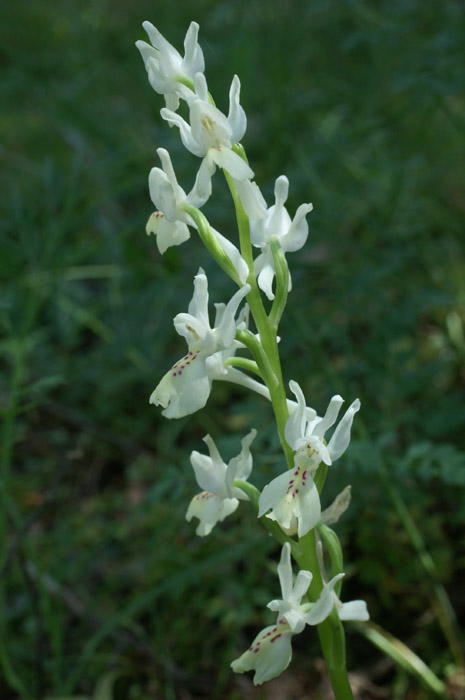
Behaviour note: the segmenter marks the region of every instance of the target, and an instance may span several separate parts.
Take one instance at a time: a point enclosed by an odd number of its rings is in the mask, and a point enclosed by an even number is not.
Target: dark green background
[[[211,431],[226,457],[236,454],[241,435],[256,426],[254,483],[260,486],[283,469],[269,408],[262,400],[217,384],[205,410],[179,422],[166,421],[148,401],[152,389],[185,347],[171,325],[174,314],[187,310],[198,265],[207,269],[212,301],[226,301],[234,288],[209,260],[197,238],[161,257],[143,229],[152,209],[146,181],[160,145],[170,150],[179,181],[188,191],[200,161],[186,152],[158,114],[164,99],[152,91],[134,41],[145,37],[140,22],[150,19],[179,50],[190,20],[198,20],[209,87],[219,107],[225,111],[231,76],[239,74],[249,127],[243,141],[258,182],[270,202],[276,176],[286,173],[291,184],[288,206],[292,215],[301,202],[313,201],[308,246],[289,257],[294,286],[280,332],[285,378],[299,380],[311,404],[321,413],[333,393],[362,400],[350,449],[331,471],[324,505],[349,482],[353,487],[353,505],[337,527],[348,559],[345,596],[366,598],[373,619],[411,645],[439,675],[454,673],[454,659],[434,615],[430,585],[379,472],[383,465],[422,534],[458,615],[463,617],[465,454],[465,283],[464,226],[465,197],[464,6],[461,2],[325,0],[300,1],[80,2],[22,0],[6,8],[0,32],[2,169],[0,348],[3,461],[2,509],[8,516],[1,584],[3,665],[9,657],[12,667],[0,685],[1,698],[59,696],[91,695],[98,683],[107,682],[115,698],[249,698],[250,684],[229,679],[229,664],[271,618],[263,606],[279,593],[273,566],[278,549],[259,527],[246,503],[205,541],[183,519],[189,500],[197,490],[188,456]],[[220,172],[215,175],[215,196],[204,209],[214,226],[236,241],[234,216]],[[315,680],[316,634],[295,637],[294,669]],[[368,676],[381,656],[353,632],[349,636],[349,664]],[[391,668],[373,678],[396,698],[419,697],[416,686]]]

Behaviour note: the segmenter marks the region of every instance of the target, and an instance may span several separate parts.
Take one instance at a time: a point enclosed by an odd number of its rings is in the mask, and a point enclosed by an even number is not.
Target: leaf
[[[117,670],[112,670],[107,673],[101,677],[95,689],[92,700],[113,700],[113,691],[114,685],[116,681],[121,674],[121,672]]]

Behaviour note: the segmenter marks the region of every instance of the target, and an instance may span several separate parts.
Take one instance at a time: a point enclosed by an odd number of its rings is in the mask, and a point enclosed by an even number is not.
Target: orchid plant
[[[270,602],[267,607],[278,615],[275,624],[260,631],[249,648],[230,664],[236,673],[254,671],[254,682],[261,685],[287,669],[292,657],[292,637],[316,626],[336,698],[353,698],[345,664],[344,620],[366,621],[369,616],[364,601],[340,602],[343,573],[341,549],[337,535],[331,528],[351,502],[349,486],[323,512],[320,501],[328,469],[349,447],[352,424],[361,403],[356,398],[336,425],[344,399],[334,395],[322,417],[307,404],[302,388],[292,379],[288,385],[293,398],[288,398],[282,374],[277,332],[292,284],[286,254],[300,250],[307,240],[310,203],[301,204],[292,218],[285,206],[290,184],[284,175],[276,179],[274,204],[268,208],[240,142],[246,131],[247,119],[240,102],[240,80],[234,75],[229,92],[229,110],[227,116],[216,107],[206,85],[204,56],[198,42],[198,25],[193,21],[186,34],[184,58],[149,21],[143,23],[151,43],[137,41],[153,89],[165,97],[166,107],[161,109],[161,117],[178,130],[186,150],[201,159],[194,185],[187,195],[178,182],[168,151],[158,148],[162,168],[154,167],[149,176],[150,195],[156,209],[147,222],[146,233],[154,236],[160,253],[186,242],[196,230],[209,253],[239,288],[227,303],[217,303],[214,321],[210,320],[208,280],[202,268],[194,277],[194,294],[186,312],[174,317],[175,330],[187,340],[188,352],[169,369],[149,398],[151,403],[162,407],[163,415],[171,419],[189,415],[206,406],[214,379],[234,383],[254,391],[271,404],[283,453],[282,472],[260,491],[248,480],[252,475],[254,428],[242,439],[239,454],[226,465],[211,435],[204,436],[209,455],[193,451],[190,460],[201,492],[193,496],[186,513],[187,520],[198,519],[196,533],[203,538],[237,509],[242,501],[249,501],[261,522],[283,547],[277,568],[282,598]],[[201,210],[212,194],[213,176],[221,169],[231,190],[238,226],[238,246],[214,229]],[[187,120],[177,112],[182,101],[186,104]],[[299,570],[293,580],[291,557]],[[331,563],[331,578],[326,575],[325,564]],[[236,356],[236,350],[245,351],[249,356]],[[256,329],[248,328],[250,316]]]

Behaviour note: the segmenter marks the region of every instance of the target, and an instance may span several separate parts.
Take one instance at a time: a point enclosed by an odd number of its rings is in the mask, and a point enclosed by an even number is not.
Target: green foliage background
[[[5,7],[0,36],[2,71],[0,111],[3,209],[1,222],[0,397],[3,414],[1,507],[7,522],[0,585],[2,698],[91,695],[96,687],[116,698],[243,698],[230,677],[229,664],[269,619],[263,605],[278,594],[273,564],[278,550],[245,507],[202,541],[183,517],[196,487],[188,457],[209,431],[227,456],[236,453],[239,437],[253,425],[260,432],[255,444],[255,482],[259,487],[282,469],[270,408],[257,398],[216,385],[205,410],[179,422],[165,421],[147,399],[151,390],[185,348],[172,327],[172,316],[188,307],[193,275],[201,264],[209,275],[212,301],[226,301],[233,288],[206,258],[197,238],[161,257],[143,229],[152,209],[146,181],[160,145],[170,150],[180,183],[189,190],[198,165],[158,115],[164,100],[151,90],[134,41],[144,37],[141,20],[150,20],[180,49],[190,19],[198,20],[209,88],[223,110],[233,73],[240,75],[249,128],[243,141],[258,182],[271,202],[274,179],[283,172],[290,178],[290,213],[303,201],[313,201],[308,245],[289,257],[294,286],[280,332],[284,373],[300,382],[311,404],[321,413],[334,392],[363,401],[349,451],[331,471],[326,499],[351,482],[354,504],[337,528],[346,548],[348,571],[345,596],[367,598],[372,618],[409,643],[440,675],[454,670],[454,659],[438,626],[427,578],[379,472],[385,467],[420,530],[459,617],[464,614],[465,378],[465,195],[464,6],[461,2],[423,3],[418,0],[213,1],[192,0],[188,3],[56,0],[52,3],[23,0]],[[234,220],[225,187],[217,173],[215,198],[204,209],[215,227],[235,240]],[[349,634],[350,667],[371,667],[380,657],[354,633]],[[392,697],[408,698],[412,686],[393,671],[381,681],[392,685]],[[296,638],[294,668],[308,668],[309,634]]]

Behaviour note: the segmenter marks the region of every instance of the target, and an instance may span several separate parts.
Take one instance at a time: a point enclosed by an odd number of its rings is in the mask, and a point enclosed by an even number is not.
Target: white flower
[[[283,600],[272,600],[266,607],[278,613],[280,619],[284,618],[293,633],[300,633],[306,625],[317,625],[329,615],[334,604],[331,593],[336,583],[343,575],[341,574],[333,578],[324,588],[317,602],[307,611],[308,604],[301,607],[301,599],[307,592],[313,577],[310,571],[303,570],[299,571],[294,584],[290,556],[290,546],[287,542],[283,545],[278,572]]]
[[[190,216],[183,211],[182,205],[187,204],[200,208],[207,200],[212,191],[204,191],[201,196],[199,192],[198,175],[193,188],[187,196],[178,183],[169,154],[165,149],[159,147],[157,151],[162,164],[162,169],[156,167],[152,168],[149,177],[149,187],[151,199],[158,210],[151,215],[146,226],[147,234],[155,233],[157,245],[162,255],[168,247],[180,244],[189,239],[190,235],[187,224],[196,227]]]
[[[289,543],[284,543],[282,550],[278,572],[283,600],[272,600],[268,605],[271,610],[279,612],[276,625],[267,627],[259,633],[249,649],[231,664],[232,669],[238,673],[255,669],[254,684],[260,684],[279,675],[288,667],[292,656],[291,637],[295,634],[302,632],[306,625],[315,626],[327,618],[335,604],[333,589],[338,580],[342,578],[343,574],[336,575],[323,589],[316,603],[301,605],[301,600],[307,591],[312,579],[312,573],[300,570],[293,585]]]
[[[275,204],[268,209],[264,199],[256,183],[248,181],[235,183],[244,208],[250,220],[251,239],[254,246],[260,248],[261,252],[253,263],[259,286],[270,300],[274,299],[272,288],[273,280],[276,272],[270,246],[270,238],[277,238],[284,253],[297,251],[302,248],[306,241],[308,234],[308,226],[305,216],[314,208],[310,203],[300,205],[292,221],[284,205],[288,196],[289,182],[286,176],[281,176],[275,182]],[[289,289],[291,289],[291,280],[289,276]]]
[[[295,467],[272,480],[263,490],[260,496],[258,517],[262,517],[267,511],[271,510],[267,517],[278,521],[286,532],[294,533],[296,529],[300,538],[316,526],[320,518],[321,512],[320,498],[313,479],[316,470],[321,462],[330,465],[344,453],[350,441],[350,433],[354,415],[360,409],[360,402],[357,398],[348,409],[334,432],[327,446],[324,441],[324,434],[336,422],[343,400],[339,395],[333,397],[323,418],[316,416],[314,411],[310,418],[303,393],[296,381],[290,381],[290,387],[297,399],[297,404],[286,423],[285,430],[286,441],[295,452]]]
[[[253,641],[249,649],[231,663],[231,667],[235,673],[243,673],[254,669],[255,673],[253,680],[254,685],[259,685],[278,676],[288,667],[292,657],[291,639],[293,634],[285,620],[278,620],[275,625],[264,628]]]
[[[246,130],[246,118],[245,113],[239,102],[240,82],[238,77],[234,76],[229,94],[230,104],[228,118],[208,101],[208,92],[206,80],[202,73],[198,73],[195,77],[194,82],[196,95],[190,104],[190,125],[181,116],[170,110],[165,108],[161,110],[162,117],[170,123],[179,127],[181,139],[185,147],[193,154],[203,158],[198,177],[200,187],[207,191],[211,188],[210,180],[217,166],[223,168],[234,178],[239,181],[253,177],[253,172],[243,159],[232,150],[232,145],[240,141]]]
[[[217,522],[222,521],[229,515],[234,512],[239,504],[239,499],[248,500],[246,494],[240,489],[232,486],[234,479],[246,481],[250,475],[252,468],[252,456],[249,448],[256,435],[254,428],[241,442],[242,446],[240,454],[230,460],[228,466],[224,463],[212,438],[208,435],[203,438],[208,447],[210,456],[203,455],[196,451],[192,452],[190,460],[195,472],[197,483],[204,490],[192,499],[185,517],[189,521],[195,516],[200,522],[195,532],[200,536],[205,536],[209,534]]]
[[[208,373],[206,363],[208,358],[215,353],[233,348],[234,344],[236,328],[235,314],[241,301],[250,290],[250,285],[245,285],[235,293],[224,309],[218,326],[211,329],[208,312],[208,282],[205,274],[200,267],[194,281],[194,294],[188,308],[188,313],[180,313],[174,319],[175,330],[187,340],[189,352],[166,373],[150,397],[150,403],[164,406],[163,415],[169,418],[178,418],[193,413],[205,405],[210,394],[212,378]]]
[[[285,427],[285,437],[287,442],[296,453],[295,461],[314,473],[321,461],[329,466],[343,454],[349,445],[352,424],[355,413],[361,408],[359,399],[354,400],[337,426],[328,444],[325,446],[324,437],[327,430],[333,426],[337,420],[343,401],[342,397],[338,395],[332,397],[324,416],[309,419],[304,396],[298,383],[291,380],[289,385],[297,400],[297,406],[290,416]]]
[[[152,46],[143,41],[137,41],[136,45],[141,53],[147,71],[150,84],[157,93],[165,95],[166,106],[175,111],[179,104],[179,97],[189,102],[193,95],[193,91],[183,82],[193,82],[195,74],[204,72],[204,59],[202,51],[197,41],[199,26],[196,22],[191,22],[184,41],[185,53],[184,59],[177,51],[161,34],[151,23],[146,21],[143,26],[149,37]]]
[[[333,589],[331,593],[333,603],[341,621],[368,621],[370,616],[368,612],[366,602],[362,600],[358,600],[350,601],[346,603],[342,603],[335,591]],[[317,555],[320,569],[323,581],[326,585],[327,578],[325,562],[323,551],[323,545],[320,539],[317,537]]]

